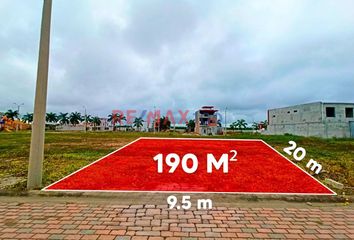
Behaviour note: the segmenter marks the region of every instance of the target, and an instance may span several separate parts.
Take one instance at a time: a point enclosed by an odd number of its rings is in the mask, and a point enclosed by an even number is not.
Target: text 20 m
[[[190,209],[192,207],[192,203],[191,198],[189,195],[183,195],[180,203],[182,204],[180,206],[178,200],[177,196],[171,195],[167,197],[167,202],[169,206],[169,209],[178,209],[176,210],[183,209],[187,210]],[[213,205],[213,203],[211,199],[197,199],[196,202],[196,207],[198,210],[203,209],[212,209]]]
[[[186,174],[191,174],[197,171],[199,163],[197,156],[191,153],[186,154],[181,157],[175,153],[170,153],[166,155],[159,153],[152,158],[157,162],[157,173],[163,173],[163,169],[164,163],[170,168],[168,172],[173,173],[181,163],[182,169]],[[214,167],[217,171],[222,167],[224,173],[228,173],[229,162],[236,162],[237,150],[230,150],[230,155],[227,153],[222,154],[218,161],[213,154],[208,153],[206,157],[207,165],[207,170],[206,168],[207,173],[212,173]]]
[[[301,147],[297,147],[297,146],[296,142],[292,141],[290,141],[288,142],[290,146],[283,149],[288,155],[292,155],[293,157],[296,161],[300,161],[304,159],[306,155],[306,151],[305,149]],[[310,159],[306,165],[307,168],[309,168],[317,174],[319,174],[320,173],[322,169],[322,165],[318,163],[318,162],[312,159]]]

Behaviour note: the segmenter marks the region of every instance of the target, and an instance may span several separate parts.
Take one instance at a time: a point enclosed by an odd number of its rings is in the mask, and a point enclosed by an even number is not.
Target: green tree
[[[259,123],[255,122],[252,123],[252,127],[254,130],[258,130]]]
[[[192,119],[186,122],[187,132],[194,132],[195,130],[195,120]]]
[[[101,121],[99,117],[96,116],[92,118],[92,122],[94,126],[95,127],[101,124]]]
[[[266,120],[262,121],[261,123],[265,130],[266,128],[267,130],[268,125],[268,121]]]
[[[126,117],[124,115],[118,114],[117,115],[117,121],[119,124],[120,127],[122,123],[122,121],[126,121]]]
[[[48,113],[46,113],[46,121],[52,123],[56,123],[58,121],[58,117],[57,117],[56,113],[50,112]]]
[[[83,116],[83,117],[84,122],[86,117],[86,121],[89,123],[93,123],[93,117],[92,116],[88,114],[88,115],[85,116],[87,117]]]
[[[19,112],[16,110],[14,111],[10,109],[4,114],[8,119],[16,120],[14,119],[19,119]]]
[[[22,120],[23,122],[28,123],[32,123],[33,121],[33,113],[25,113],[27,114],[23,115]]]
[[[117,120],[120,125],[121,125],[122,121],[126,121],[126,117],[124,115],[118,114],[117,115]]]
[[[240,130],[241,130],[242,133],[242,130],[246,128],[248,124],[247,123],[244,119],[240,119],[236,121],[236,128]]]
[[[109,114],[108,117],[108,122],[112,122],[111,123],[113,127],[113,131],[117,130],[116,129],[116,124],[118,120],[118,115],[120,114],[116,113],[111,113],[113,114]]]
[[[79,124],[82,119],[81,113],[77,112],[72,112],[69,117],[69,120],[72,125],[76,126],[76,124]]]
[[[143,125],[144,120],[142,118],[138,117],[137,117],[134,119],[133,126],[137,128],[138,131],[140,131],[140,130]]]
[[[237,122],[232,122],[234,123],[230,124],[230,127],[232,131],[235,131],[237,128]]]
[[[168,117],[162,116],[164,117],[161,117],[158,121],[160,122],[158,122],[160,130],[161,131],[165,131],[169,129],[170,129],[171,123],[171,122]]]
[[[58,116],[58,118],[59,124],[63,125],[68,124],[70,123],[68,113],[64,113],[60,112]]]

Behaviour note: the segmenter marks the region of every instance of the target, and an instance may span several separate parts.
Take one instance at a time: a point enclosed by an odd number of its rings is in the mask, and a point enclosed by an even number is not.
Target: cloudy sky
[[[315,101],[354,102],[354,1],[338,0],[328,1],[322,0],[236,1],[135,0],[104,1],[100,0],[53,0],[51,45],[47,110],[55,112],[63,111],[83,111],[83,105],[93,115],[105,116],[115,109],[153,110],[154,106],[163,110],[193,110],[203,105],[213,105],[220,109],[229,108],[230,119],[246,118],[249,122],[266,119],[266,109]],[[0,111],[15,107],[14,103],[25,103],[20,112],[32,112],[35,87],[42,2],[38,0],[0,0]]]

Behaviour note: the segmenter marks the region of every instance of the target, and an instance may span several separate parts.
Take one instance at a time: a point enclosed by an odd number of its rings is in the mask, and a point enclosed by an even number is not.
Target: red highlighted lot
[[[261,140],[208,139],[192,138],[181,139],[171,138],[139,138],[139,139],[83,168],[45,188],[46,191],[160,191],[183,192],[212,192],[245,193],[299,194],[320,195],[331,195],[336,194],[279,153],[267,144]],[[183,170],[181,162],[172,174],[168,172],[170,168],[164,163],[162,174],[158,172],[158,162],[153,158],[160,153],[164,156],[171,153],[175,153],[181,158],[188,153],[194,154],[198,161],[198,166],[194,173],[187,173]],[[218,170],[214,165],[211,173],[207,173],[207,155],[212,154],[217,161],[225,153],[232,157],[231,150],[237,150],[237,160],[228,162],[228,172],[224,174],[222,165]],[[187,160],[187,165],[190,169],[193,161]]]

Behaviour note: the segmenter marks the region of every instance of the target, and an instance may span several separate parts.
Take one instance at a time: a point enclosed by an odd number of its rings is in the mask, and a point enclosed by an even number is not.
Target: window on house
[[[335,117],[335,108],[333,107],[326,107],[326,117]]]
[[[294,110],[294,113],[298,112],[298,110]]]
[[[345,108],[345,114],[346,118],[353,118],[353,108]]]
[[[277,117],[275,116],[277,115],[273,115],[273,118]]]

